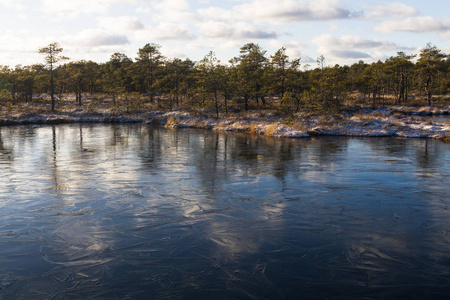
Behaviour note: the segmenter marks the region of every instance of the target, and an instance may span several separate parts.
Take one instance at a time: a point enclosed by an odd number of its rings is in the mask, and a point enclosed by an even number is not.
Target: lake
[[[71,125],[0,127],[0,299],[295,299],[406,299],[445,298],[450,292],[450,144],[426,139],[368,138],[343,138],[278,139],[247,134],[228,134],[185,129],[173,131],[144,125]]]

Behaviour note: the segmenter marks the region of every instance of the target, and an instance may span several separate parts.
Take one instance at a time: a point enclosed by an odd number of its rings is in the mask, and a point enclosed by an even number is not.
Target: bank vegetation
[[[325,56],[318,57],[316,65],[301,64],[300,59],[290,58],[283,47],[271,55],[257,44],[249,43],[241,47],[239,55],[224,63],[218,60],[213,51],[209,53],[201,60],[195,63],[189,59],[167,58],[162,55],[158,44],[147,44],[138,50],[136,57],[132,59],[121,53],[112,54],[109,61],[102,63],[90,61],[70,61],[61,54],[63,50],[56,42],[38,50],[43,56],[43,62],[27,66],[0,66],[0,115],[2,124],[26,123],[38,119],[42,122],[62,120],[84,121],[91,120],[139,120],[149,122],[169,122],[171,127],[183,126],[183,113],[195,118],[202,117],[212,124],[203,127],[231,128],[219,120],[240,120],[249,123],[245,130],[251,132],[280,132],[281,127],[298,128],[297,132],[284,135],[301,136],[312,134],[326,134],[327,130],[323,126],[328,118],[329,128],[334,127],[334,134],[351,135],[352,130],[349,124],[357,126],[354,120],[367,118],[384,125],[374,131],[374,135],[401,135],[402,130],[388,130],[393,123],[406,121],[374,120],[374,117],[361,117],[361,113],[378,114],[378,118],[388,118],[394,115],[405,117],[412,114],[447,114],[450,101],[450,57],[432,44],[427,44],[417,55],[400,52],[386,60],[368,64],[361,61],[350,66],[344,65],[327,66]],[[438,136],[448,140],[446,123]],[[255,117],[266,126],[262,129],[254,122]],[[383,126],[383,134],[378,131]]]

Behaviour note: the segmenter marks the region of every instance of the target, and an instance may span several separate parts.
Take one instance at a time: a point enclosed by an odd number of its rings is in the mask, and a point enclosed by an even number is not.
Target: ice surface
[[[308,139],[282,139],[221,131],[169,130],[143,125],[71,125],[0,127],[0,297],[6,299],[174,299],[212,298],[217,299],[317,299],[442,298],[450,293],[450,214],[449,210],[450,160],[449,144],[427,139],[315,137]]]

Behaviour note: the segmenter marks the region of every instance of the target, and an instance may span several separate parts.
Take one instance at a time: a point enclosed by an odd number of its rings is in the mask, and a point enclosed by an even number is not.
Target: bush
[[[12,96],[10,91],[6,89],[2,89],[0,92],[0,100],[12,100]]]

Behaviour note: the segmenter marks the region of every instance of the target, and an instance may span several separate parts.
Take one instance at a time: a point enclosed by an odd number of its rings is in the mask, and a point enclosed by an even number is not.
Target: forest
[[[82,60],[68,62],[59,43],[53,43],[37,51],[42,54],[43,63],[24,66],[0,66],[0,102],[3,107],[35,102],[51,103],[52,112],[68,99],[80,106],[102,103],[114,108],[124,104],[135,109],[148,105],[155,109],[170,110],[175,108],[211,110],[216,115],[242,111],[269,109],[291,114],[302,110],[330,112],[338,111],[344,107],[363,105],[375,107],[390,105],[448,105],[450,88],[450,57],[429,42],[417,55],[400,52],[384,61],[369,64],[361,61],[350,66],[344,65],[327,66],[324,55],[318,56],[316,65],[302,64],[301,59],[289,58],[284,47],[270,55],[257,44],[247,43],[240,48],[239,55],[224,63],[218,60],[214,52],[210,52],[197,62],[188,59],[170,58],[162,56],[159,44],[149,43],[139,49],[134,60],[121,53],[112,54],[109,61],[102,63]]]

